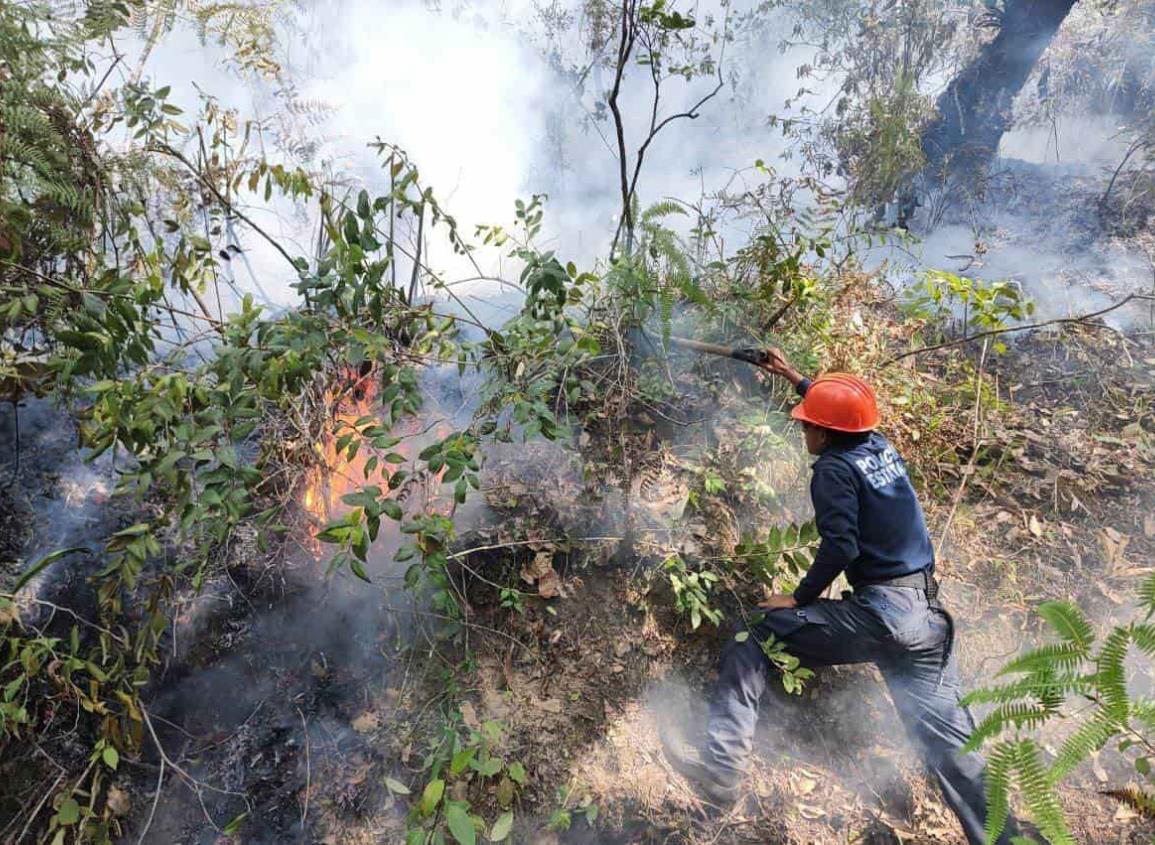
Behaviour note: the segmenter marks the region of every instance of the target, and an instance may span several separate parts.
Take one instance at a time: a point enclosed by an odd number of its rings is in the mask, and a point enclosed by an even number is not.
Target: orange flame
[[[326,404],[333,409],[331,426],[314,446],[318,460],[308,474],[301,502],[305,511],[321,524],[330,521],[344,509],[341,498],[368,484],[386,485],[393,470],[374,449],[359,449],[351,460],[348,456],[348,446],[338,453],[337,445],[342,435],[354,430],[356,421],[366,416],[375,416],[380,386],[373,370],[352,372],[326,394]],[[443,420],[425,431],[428,419],[415,419],[409,436],[389,449],[409,459],[432,437],[439,439],[449,435],[453,428]],[[423,493],[426,503],[436,498],[441,472],[436,478],[430,480],[430,488]],[[367,474],[366,468],[375,455],[378,459],[373,470]]]
[[[302,501],[303,509],[321,524],[331,520],[340,506],[342,497],[371,482],[367,477],[366,468],[374,452],[360,449],[350,461],[348,457],[348,446],[338,454],[337,443],[343,434],[353,431],[357,420],[374,414],[379,385],[372,371],[366,373],[352,373],[337,386],[326,392],[326,405],[333,409],[331,427],[314,446],[318,461],[310,471],[306,480]],[[388,473],[383,466],[368,475],[378,474],[387,481]],[[404,444],[398,444],[397,451],[405,455]]]

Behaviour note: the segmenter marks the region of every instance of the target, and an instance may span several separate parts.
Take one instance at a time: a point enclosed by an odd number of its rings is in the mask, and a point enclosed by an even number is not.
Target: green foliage
[[[337,548],[330,565],[366,578],[365,557],[384,520],[395,520],[412,542],[400,552],[414,559],[406,583],[429,591],[438,612],[453,617],[460,609],[445,572],[452,522],[440,514],[404,512],[404,492],[419,482],[447,485],[458,503],[479,486],[479,438],[496,433],[494,420],[451,434],[411,461],[398,452],[397,424],[421,410],[417,362],[429,357],[474,367],[487,350],[496,369],[509,363],[504,337],[493,331],[489,349],[461,343],[455,318],[440,315],[395,283],[395,225],[420,218],[461,254],[469,248],[403,151],[383,142],[376,143],[389,188],[379,194],[325,180],[250,150],[253,129],[205,96],[199,113],[185,117],[169,102],[170,86],[131,82],[95,92],[107,79],[90,58],[92,46],[126,22],[127,7],[91,5],[79,19],[38,6],[0,5],[0,144],[0,378],[6,390],[48,392],[83,402],[80,438],[93,455],[116,451],[119,495],[147,504],[145,518],[108,536],[93,577],[94,620],[68,637],[45,636],[21,626],[9,596],[0,597],[0,739],[34,736],[61,706],[77,711],[97,765],[68,788],[87,791],[84,820],[125,753],[136,755],[145,734],[139,695],[158,663],[175,591],[197,590],[220,567],[238,529],[255,527],[261,549],[281,538],[294,493],[284,483],[286,463],[312,460],[313,440],[331,443],[344,460],[366,456],[363,485],[341,503],[347,510],[321,529],[321,539]],[[315,254],[300,257],[274,241],[303,306],[270,316],[246,297],[230,315],[211,294],[230,277],[228,266],[242,250],[231,227],[250,221],[233,206],[248,192],[271,202],[275,194],[320,223]],[[327,392],[365,367],[379,387],[374,413],[351,424],[331,409]],[[556,433],[546,395],[536,393],[512,405],[526,433]],[[78,825],[67,794],[52,827],[89,839],[108,827],[106,816]],[[61,550],[26,569],[22,584],[70,550]],[[597,343],[579,337],[571,343],[571,361],[588,354]],[[295,430],[307,448],[287,455],[286,430]],[[316,421],[302,419],[303,396],[322,410]],[[223,6],[202,9],[202,24],[210,29]],[[566,267],[567,291],[590,280]],[[448,291],[431,272],[425,289]],[[467,836],[455,809],[452,833]],[[234,21],[243,31],[247,13],[239,9]]]
[[[954,319],[963,335],[998,329],[1013,321],[1020,321],[1034,313],[1034,303],[1027,298],[1018,284],[1008,281],[986,282],[939,270],[932,270],[924,274],[918,284],[909,289],[903,306],[914,316],[931,321],[936,326],[950,325]],[[1002,353],[1006,347],[1000,342],[995,342],[994,351]]]
[[[899,73],[889,91],[876,91],[866,98],[863,108],[855,111],[840,127],[836,140],[839,157],[851,177],[851,195],[854,201],[866,205],[875,205],[893,200],[925,163],[919,130],[932,111],[927,97],[919,92],[912,74]]]
[[[704,618],[716,626],[721,622],[723,615],[719,609],[710,606],[711,593],[718,580],[718,575],[708,570],[693,571],[689,569],[683,560],[677,556],[671,556],[664,561],[663,568],[674,594],[675,607],[679,614],[688,616],[693,630],[697,630]]]
[[[995,704],[979,723],[965,748],[971,751],[990,744],[986,792],[991,809],[987,824],[987,836],[993,841],[1005,826],[1009,811],[1009,796],[1013,790],[1020,792],[1033,820],[1051,843],[1074,843],[1055,790],[1059,784],[1090,757],[1114,741],[1119,752],[1132,761],[1137,776],[1148,782],[1143,788],[1129,787],[1117,797],[1135,806],[1155,802],[1155,794],[1150,787],[1152,750],[1151,733],[1155,726],[1155,700],[1128,689],[1127,655],[1133,645],[1145,658],[1155,657],[1155,627],[1145,620],[1115,625],[1097,647],[1094,630],[1083,612],[1072,603],[1055,601],[1042,604],[1038,612],[1059,640],[1021,654],[1001,669],[999,676],[1017,676],[1013,680],[976,690],[967,697],[966,704]],[[1073,728],[1052,755],[1047,753],[1036,732],[1058,718],[1073,721]],[[1139,589],[1140,596],[1150,596],[1155,576],[1149,576]],[[1147,598],[1140,599],[1149,618],[1151,607]]]
[[[93,225],[101,170],[92,153],[91,139],[79,123],[80,99],[59,81],[71,73],[84,73],[91,65],[83,49],[86,40],[95,34],[86,19],[53,14],[48,7],[30,4],[6,4],[0,8],[0,67],[4,67],[5,82],[0,88],[0,214],[0,257],[28,268],[48,257],[83,247]],[[11,263],[0,271],[0,279],[9,294],[38,287],[37,279],[10,273]],[[100,32],[112,31],[121,21],[114,20]]]
[[[762,651],[775,668],[785,691],[791,694],[801,695],[806,681],[813,677],[813,671],[800,665],[800,660],[786,650],[786,644],[771,634],[766,639],[758,643]],[[751,635],[749,631],[740,631],[735,636],[736,642],[746,642]],[[757,625],[765,616],[760,613],[749,619],[750,624]]]
[[[819,538],[817,528],[813,521],[772,527],[765,538],[760,540],[744,536],[734,551],[734,569],[762,585],[768,590],[782,592],[810,568]]]
[[[510,441],[515,431],[526,439],[539,435],[555,440],[566,432],[563,422],[572,406],[579,405],[597,395],[594,383],[580,375],[584,364],[601,352],[600,343],[589,325],[576,310],[596,296],[598,279],[593,274],[579,271],[572,261],[563,266],[553,252],[540,252],[533,243],[541,228],[543,195],[535,195],[528,204],[516,201],[516,225],[511,231],[495,224],[477,227],[483,243],[510,248],[509,255],[523,263],[521,279],[527,294],[520,313],[504,324],[499,331],[489,330],[480,350],[484,367],[490,377],[482,388],[482,414],[492,420],[479,429],[484,436],[495,435],[499,440]]]
[[[588,827],[592,828],[599,815],[598,805],[594,803],[592,794],[572,783],[557,789],[555,795],[558,806],[551,813],[547,825],[550,830],[561,832],[571,830],[575,816],[584,817]]]
[[[519,791],[527,781],[527,773],[521,763],[504,759],[505,730],[499,722],[487,721],[477,729],[462,729],[459,716],[445,725],[440,739],[433,744],[422,765],[429,777],[416,801],[412,802],[408,816],[407,845],[428,845],[446,841],[446,834],[460,845],[474,845],[479,839],[479,833],[488,829],[490,842],[504,841],[512,829],[515,816],[511,807]],[[474,811],[473,802],[492,791],[503,811],[489,825]],[[392,778],[386,778],[385,785],[394,794],[404,796],[412,794],[410,788]],[[462,794],[469,796],[460,800],[451,796]]]
[[[628,256],[619,257],[605,278],[623,311],[628,314],[632,325],[643,326],[655,317],[664,340],[668,340],[675,307],[680,303],[687,303],[712,312],[714,308],[713,301],[695,278],[691,268],[691,259],[685,245],[675,232],[661,224],[662,219],[676,214],[683,215],[687,212],[679,203],[665,202],[653,205],[639,215],[635,207],[638,228],[636,250]]]

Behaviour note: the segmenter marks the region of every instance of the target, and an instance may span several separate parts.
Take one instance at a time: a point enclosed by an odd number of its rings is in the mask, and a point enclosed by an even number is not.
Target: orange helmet
[[[880,417],[874,393],[866,382],[852,375],[840,373],[832,373],[818,377],[809,387],[802,402],[792,409],[791,416],[795,419],[840,432],[855,433],[870,431],[878,425]]]

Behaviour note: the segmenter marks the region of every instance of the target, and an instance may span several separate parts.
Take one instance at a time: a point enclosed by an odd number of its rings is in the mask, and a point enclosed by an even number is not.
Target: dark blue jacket
[[[821,542],[813,563],[793,595],[799,606],[814,601],[843,570],[852,586],[901,576],[934,566],[934,554],[924,517],[901,457],[882,435],[872,431],[846,444],[825,449],[814,464],[810,491]],[[806,379],[798,388],[804,394],[810,383]]]

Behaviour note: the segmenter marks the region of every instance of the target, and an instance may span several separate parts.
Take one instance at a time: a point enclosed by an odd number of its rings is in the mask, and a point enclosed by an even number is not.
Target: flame
[[[326,406],[332,409],[331,422],[321,440],[313,445],[317,460],[306,478],[302,500],[303,509],[317,521],[323,523],[329,521],[340,508],[343,497],[374,481],[366,478],[366,467],[374,452],[360,448],[351,461],[347,456],[347,448],[338,454],[337,443],[343,434],[352,431],[357,420],[375,414],[379,385],[372,372],[363,373],[350,372],[326,392]],[[379,459],[378,466],[371,475],[387,482],[388,470]],[[402,441],[395,450],[409,458]]]
[[[342,435],[353,430],[357,420],[376,414],[380,385],[373,370],[364,370],[360,372],[351,371],[326,393],[326,406],[332,409],[331,423],[321,440],[313,445],[318,459],[307,476],[301,500],[303,509],[317,522],[323,524],[331,520],[347,507],[340,502],[343,497],[371,483],[384,488],[395,468],[383,461],[384,455],[371,448],[360,448],[350,461],[347,448],[338,453],[337,444]],[[428,417],[417,417],[397,425],[408,430],[401,441],[389,449],[411,460],[424,444],[449,435],[453,429],[444,419],[430,426]],[[426,505],[437,497],[441,473],[429,481],[430,486],[422,495]],[[375,455],[377,459],[375,468],[368,474],[366,468]]]

